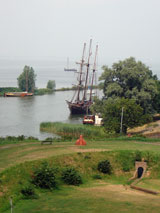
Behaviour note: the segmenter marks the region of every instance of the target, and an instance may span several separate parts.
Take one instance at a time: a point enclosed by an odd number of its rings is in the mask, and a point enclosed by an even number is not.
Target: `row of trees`
[[[22,73],[20,75],[17,79],[18,83],[18,86],[21,91],[35,92],[34,91],[36,87],[35,85],[36,79],[36,75],[33,68],[28,66],[25,66]],[[47,87],[46,88],[53,91],[54,90],[55,90],[56,85],[54,80],[49,80],[47,84]]]
[[[140,125],[149,121],[152,119],[152,115],[156,112],[160,112],[160,82],[155,74],[154,76],[152,72],[145,64],[144,65],[141,61],[136,61],[133,57],[123,60],[113,64],[111,68],[103,66],[104,71],[100,77],[101,82],[100,86],[103,91],[104,95],[102,99],[96,99],[95,103],[92,107],[92,111],[95,113],[100,111],[103,117],[105,128],[109,131],[119,133],[121,129],[120,124],[122,120],[122,108],[123,110],[123,122],[122,130],[125,134],[128,127],[132,127]]]

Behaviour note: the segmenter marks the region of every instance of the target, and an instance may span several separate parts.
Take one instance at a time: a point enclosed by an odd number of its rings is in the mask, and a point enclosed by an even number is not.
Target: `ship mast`
[[[88,77],[90,65],[90,58],[92,54],[91,52],[92,40],[91,38],[90,40],[89,53],[87,65],[86,77],[85,82],[84,92],[83,99],[83,103],[86,99],[86,93],[87,89]]]
[[[28,93],[28,69],[27,67],[26,74],[26,90]]]
[[[85,51],[86,47],[86,43],[84,43],[83,52],[81,62],[78,64],[80,64],[80,68],[79,75],[78,83],[77,88],[78,86],[78,91],[76,101],[79,102],[80,98],[80,91],[82,84],[82,76],[83,72],[84,60]]]
[[[92,101],[92,96],[93,86],[95,74],[96,69],[96,65],[98,50],[98,45],[96,45],[95,58],[94,59],[93,72],[91,85],[90,94],[90,99],[88,100]]]

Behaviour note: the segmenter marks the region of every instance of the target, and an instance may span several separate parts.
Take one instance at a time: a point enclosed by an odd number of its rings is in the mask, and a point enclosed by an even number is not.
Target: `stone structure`
[[[147,168],[147,163],[143,161],[145,160],[143,158],[142,161],[135,161],[135,170],[136,170],[132,178],[130,179],[143,178],[146,172]]]

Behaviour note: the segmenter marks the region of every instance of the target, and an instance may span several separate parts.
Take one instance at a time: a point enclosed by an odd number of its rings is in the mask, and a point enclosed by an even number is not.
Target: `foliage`
[[[55,169],[49,166],[49,164],[47,162],[43,162],[40,167],[36,168],[33,173],[32,178],[32,183],[36,186],[40,188],[48,189],[52,189],[52,188],[56,187],[57,183],[56,184],[55,173]]]
[[[158,93],[156,94],[152,102],[152,105],[155,110],[159,113],[160,113],[160,80],[156,80],[156,84]]]
[[[24,142],[38,141],[38,139],[34,137],[30,136],[31,137],[26,137],[23,135],[18,136],[16,137],[17,136],[12,136],[0,137],[0,144],[6,144],[19,143],[23,141]]]
[[[82,184],[82,179],[79,173],[73,168],[65,168],[62,173],[62,179],[64,182],[65,183],[69,185],[78,185]]]
[[[102,115],[105,129],[108,131],[113,132],[119,133],[120,131],[121,123],[121,119],[123,119],[122,122],[122,132],[125,133],[127,132],[127,128],[129,127],[132,128],[141,124],[147,120],[144,119],[143,110],[139,105],[135,103],[135,100],[120,98],[122,99],[109,99],[104,102]],[[123,118],[122,115],[122,108],[123,110]]]
[[[0,95],[2,96],[5,94],[3,93],[12,92],[21,92],[21,90],[19,88],[15,87],[0,87]]]
[[[49,80],[47,84],[47,89],[49,89],[53,91],[54,89],[55,91],[56,85],[56,84],[54,80]]]
[[[102,179],[101,175],[97,174],[96,174],[91,177],[94,179]]]
[[[131,151],[125,150],[123,151],[124,150],[120,151],[116,157],[116,161],[120,163],[121,166],[123,171],[126,172],[130,171],[134,166],[135,158],[135,154]]]
[[[69,124],[57,122],[44,122],[40,124],[40,127],[41,131],[45,131],[50,132],[57,134],[61,136],[65,139],[69,139],[80,138],[78,137],[82,134],[84,137],[89,138],[93,138],[91,139],[97,138],[106,137],[106,133],[104,131],[103,127],[87,126],[82,125],[84,124]]]
[[[36,76],[32,67],[26,66],[25,66],[22,73],[20,75],[17,79],[18,80],[18,84],[19,88],[23,91],[34,92],[35,86]]]
[[[136,61],[135,58],[131,57],[122,61],[117,62],[119,63],[114,63],[111,68],[106,67],[108,66],[103,66],[104,71],[99,79],[103,81],[103,90],[105,98],[111,98],[113,99],[118,97],[122,98],[123,97],[129,99],[135,99],[136,103],[141,105],[140,106],[144,109],[144,113],[153,112],[152,102],[155,97],[157,93],[157,89],[156,82],[157,77],[153,76],[152,72],[146,65],[139,61]]]
[[[29,199],[36,198],[36,195],[35,190],[33,186],[33,184],[32,186],[29,182],[28,184],[24,185],[21,190],[21,194],[22,194],[24,199]]]
[[[63,87],[55,90],[58,91],[64,91],[77,90],[77,87],[75,86],[71,86],[73,87]]]
[[[135,151],[127,151],[127,149],[133,148],[146,149],[150,150],[151,146],[154,152],[142,151],[142,156],[146,161],[148,158],[150,173],[154,175],[154,178],[158,178],[160,173],[160,156],[158,152],[160,146],[152,146],[148,144],[143,144],[134,143],[133,145],[130,141],[126,147],[126,142],[121,143],[120,141],[116,143],[112,142],[111,143],[101,142],[91,143],[89,149],[92,148],[98,147],[101,149],[107,147],[114,150],[114,148],[110,146],[116,146],[116,150],[121,149],[125,151],[121,151],[91,152],[89,155],[91,156],[91,160],[84,160],[84,156],[86,156],[86,153],[79,154],[75,153],[65,155],[60,148],[60,146],[57,150],[55,145],[56,152],[56,156],[53,156],[45,160],[46,164],[51,168],[49,165],[57,165],[57,169],[53,169],[58,183],[62,185],[61,176],[61,172],[64,168],[72,166],[77,169],[75,170],[81,171],[82,176],[87,182],[86,186],[92,186],[93,178],[98,179],[102,176],[105,178],[103,174],[101,175],[97,170],[97,162],[105,161],[103,159],[108,159],[112,166],[115,171],[121,171],[116,173],[116,177],[114,174],[106,178],[108,183],[113,183],[124,184],[128,183],[128,179],[133,176],[133,172],[127,174],[122,171],[126,171],[125,164],[128,163],[127,165],[129,169],[134,169]],[[30,188],[30,179],[34,180],[34,174],[35,170],[39,169],[44,165],[42,159],[36,160],[36,162],[34,157],[29,160],[34,160],[12,166],[4,171],[0,172],[0,212],[7,210],[10,206],[8,201],[11,196],[13,197],[13,203],[15,207],[23,202],[21,201],[18,205],[18,201],[23,198],[21,191],[24,187],[26,194],[30,194],[32,190]],[[54,199],[57,199],[58,192],[60,196],[66,192],[62,190],[69,190],[69,194],[76,189],[72,187],[61,186],[54,194]],[[39,196],[37,201],[33,201],[40,203],[40,198],[42,195],[43,199],[49,193],[53,198],[53,194],[45,190],[45,195],[43,190],[39,189],[36,185],[32,185]],[[9,155],[14,154],[16,149],[12,147],[8,151]],[[73,144],[69,143],[66,146],[65,143],[63,148],[69,148],[69,144],[73,152]],[[0,156],[4,164],[7,158],[7,157]],[[41,145],[37,145],[38,149],[42,149]],[[24,146],[27,151],[29,146]],[[34,202],[28,201],[29,204]],[[37,147],[35,151],[37,154]],[[53,202],[53,200],[50,201]]]
[[[99,171],[105,174],[111,174],[112,168],[109,160],[103,160],[105,161],[100,161],[98,164],[98,168],[97,166],[98,171]]]
[[[36,89],[38,88],[36,88],[34,92],[34,95],[40,95],[49,94],[53,93],[53,90],[45,88]]]
[[[135,153],[135,161],[141,161],[142,159],[142,152],[138,150],[136,150]]]

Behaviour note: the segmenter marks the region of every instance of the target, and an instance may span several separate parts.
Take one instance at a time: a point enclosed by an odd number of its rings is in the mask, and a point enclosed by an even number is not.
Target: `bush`
[[[29,199],[36,198],[36,194],[34,188],[31,184],[28,184],[24,186],[23,187],[20,192],[22,193],[20,194],[22,194],[24,199]]]
[[[21,135],[16,138],[20,141],[21,141],[25,140],[25,136],[23,135]]]
[[[62,175],[62,179],[64,182],[65,183],[69,185],[78,185],[82,184],[82,179],[79,173],[73,168],[67,168],[63,170]]]
[[[110,163],[109,160],[104,160],[106,161],[102,161],[98,163],[98,171],[99,171],[105,174],[111,174],[111,172],[112,168]]]
[[[51,189],[55,187],[56,187],[56,180],[55,176],[54,172],[55,174],[55,169],[50,167],[47,162],[43,162],[41,166],[34,171],[32,178],[32,183],[38,187],[46,189]]]
[[[141,161],[142,159],[142,153],[138,150],[136,150],[135,153],[135,161]]]
[[[94,179],[102,179],[102,177],[98,174],[96,174],[91,177]]]

